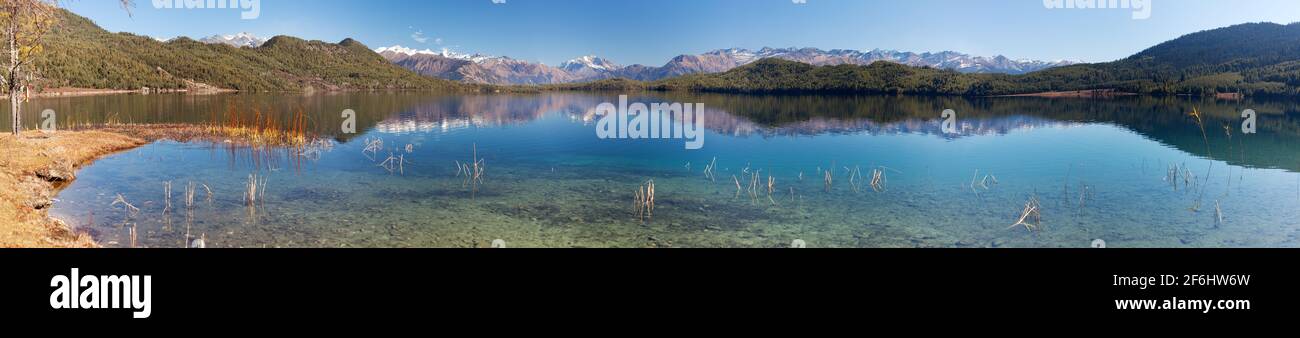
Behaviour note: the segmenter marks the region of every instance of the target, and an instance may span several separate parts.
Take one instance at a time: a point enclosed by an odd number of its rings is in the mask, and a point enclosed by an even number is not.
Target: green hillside
[[[228,89],[247,91],[281,91],[387,89],[457,90],[466,87],[453,82],[421,76],[390,63],[361,43],[348,39],[336,44],[277,35],[259,48],[238,48],[225,45],[205,44],[184,37],[163,43],[147,37],[124,33],[109,33],[85,18],[63,10],[60,23],[46,39],[44,52],[36,64],[48,87],[68,87],[110,89],[138,89],[144,87],[163,89],[187,88],[187,81]]]

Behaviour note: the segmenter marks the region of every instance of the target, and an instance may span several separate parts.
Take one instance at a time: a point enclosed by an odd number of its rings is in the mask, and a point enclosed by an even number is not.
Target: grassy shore
[[[90,236],[70,228],[63,222],[48,216],[48,210],[57,191],[74,179],[76,169],[103,156],[137,147],[146,143],[143,139],[116,133],[97,131],[68,131],[52,132],[28,131],[17,137],[7,133],[0,136],[0,153],[7,154],[0,158],[0,247],[98,247]]]

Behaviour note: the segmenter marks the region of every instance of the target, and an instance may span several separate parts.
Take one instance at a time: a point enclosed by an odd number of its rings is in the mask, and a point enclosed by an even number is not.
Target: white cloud
[[[419,43],[426,43],[429,39],[428,37],[424,36],[424,34],[422,30],[421,30],[413,33],[412,32],[411,38],[415,41]]]

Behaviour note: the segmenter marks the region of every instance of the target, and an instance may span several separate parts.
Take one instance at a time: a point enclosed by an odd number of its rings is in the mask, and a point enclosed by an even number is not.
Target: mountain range
[[[720,73],[698,73],[652,81],[613,79],[580,84],[550,85],[551,90],[643,90],[759,93],[785,92],[989,96],[1052,93],[1056,95],[1104,95],[1128,93],[1162,96],[1183,95],[1209,97],[1270,96],[1300,97],[1300,24],[1249,23],[1194,33],[1160,44],[1127,58],[1111,62],[1063,66],[1022,74],[964,73],[949,69],[910,66],[889,62],[877,62],[869,65],[847,64],[818,66],[785,58],[767,58]]]
[[[948,51],[936,53],[918,53],[887,50],[858,51],[854,50],[824,50],[813,48],[765,48],[755,51],[744,49],[722,49],[696,55],[680,55],[659,67],[639,65],[623,66],[604,58],[589,55],[567,61],[556,67],[503,57],[495,57],[478,54],[464,54],[447,51],[417,50],[400,46],[378,48],[376,52],[398,65],[427,76],[470,83],[507,85],[516,84],[552,84],[586,82],[615,78],[651,81],[691,74],[724,72],[762,59],[773,58],[795,61],[817,66],[836,65],[868,65],[878,61],[885,61],[911,66],[954,70],[965,73],[988,73],[1021,74],[1078,63],[1069,61],[1013,60],[1003,56],[983,57]]]
[[[267,41],[267,40],[245,32],[231,35],[215,35],[198,40],[198,41],[211,44],[224,44],[236,47],[247,47],[254,48],[259,47]]]
[[[1188,34],[1117,61],[1088,64],[1016,61],[1002,57],[980,58],[952,52],[928,53],[771,48],[757,50],[729,49],[675,57],[663,66],[622,65],[593,55],[577,58],[554,67],[505,57],[390,47],[373,49],[351,38],[334,43],[278,35],[254,47],[256,37],[233,35],[203,42],[184,37],[163,41],[131,33],[109,33],[85,18],[61,9],[58,24],[45,36],[42,50],[33,65],[39,74],[37,86],[106,89],[217,89],[256,92],[294,92],[360,90],[504,91],[634,89],[733,92],[833,92],[976,96],[1100,90],[1143,94],[1215,96],[1226,94],[1300,97],[1300,24],[1249,23]],[[515,87],[475,84],[540,84],[535,87]]]

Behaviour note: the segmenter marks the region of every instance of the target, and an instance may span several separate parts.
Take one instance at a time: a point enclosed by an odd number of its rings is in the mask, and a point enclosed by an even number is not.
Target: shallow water
[[[137,247],[180,247],[188,234],[207,237],[208,247],[484,247],[501,238],[511,247],[784,247],[801,238],[811,247],[1086,247],[1096,238],[1112,247],[1300,247],[1300,109],[1292,102],[1127,98],[1104,100],[1016,98],[982,99],[882,97],[676,95],[633,96],[639,102],[697,102],[705,104],[703,150],[685,150],[682,140],[604,140],[597,138],[590,111],[601,102],[617,102],[616,95],[570,94],[455,96],[374,93],[304,96],[246,95],[191,96],[173,95],[88,97],[38,100],[27,111],[57,110],[61,123],[136,122],[204,123],[231,105],[281,113],[303,108],[316,131],[333,137],[333,147],[315,156],[299,156],[295,150],[259,150],[220,144],[160,142],[100,160],[78,172],[79,178],[59,195],[52,213],[112,246],[130,246],[129,228],[138,229]],[[633,206],[634,190],[651,178],[656,186],[654,217],[642,222]],[[243,188],[252,172],[269,178],[263,203],[251,208],[244,205]],[[472,161],[475,150],[487,166],[482,186],[466,186],[455,165]],[[1042,221],[1037,231],[1012,226],[1031,197],[1040,201]],[[1247,108],[1259,111],[1258,134],[1241,135],[1239,113]],[[962,131],[955,136],[941,133],[940,111],[955,109]],[[355,109],[359,134],[339,134],[340,111]],[[118,193],[142,210],[135,216],[111,205]],[[378,166],[390,152],[406,161],[397,173]],[[1205,113],[1206,134],[1185,114],[1195,106]],[[185,208],[184,193],[188,181],[199,186],[194,206]],[[875,190],[868,183],[875,168],[882,168],[886,183]],[[366,140],[383,139],[384,149],[377,154],[364,153]],[[1167,179],[1173,164],[1190,178]],[[163,185],[172,182],[171,209],[167,208]],[[715,181],[702,173],[716,157]],[[755,195],[748,189],[755,172],[760,174]],[[828,169],[834,177],[829,191],[822,178]],[[203,183],[213,191],[209,201]]]

